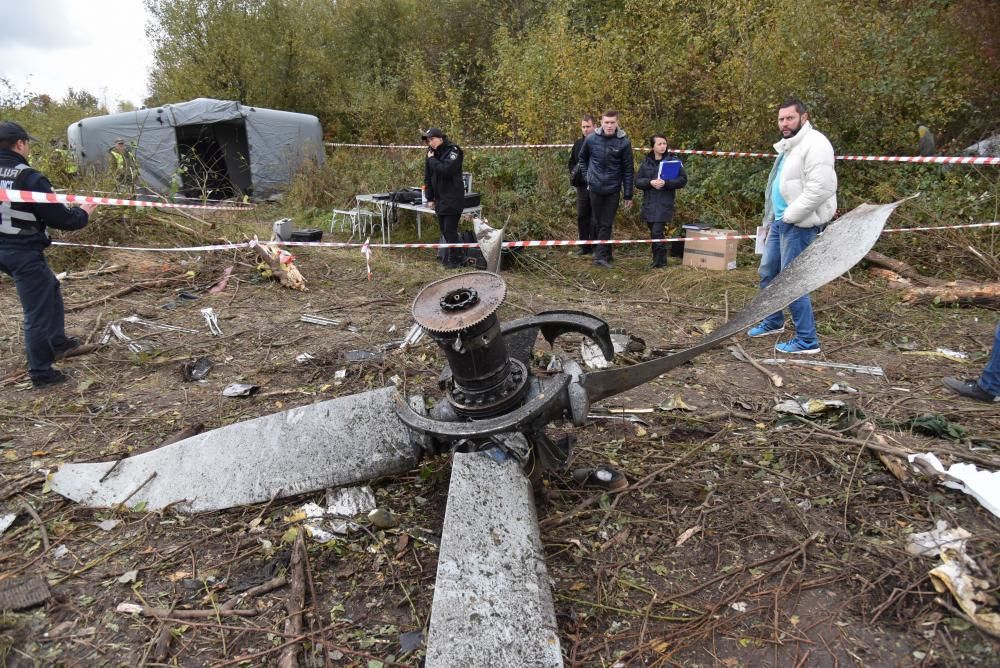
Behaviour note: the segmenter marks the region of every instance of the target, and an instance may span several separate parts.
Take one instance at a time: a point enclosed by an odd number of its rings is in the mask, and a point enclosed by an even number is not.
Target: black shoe
[[[61,360],[71,351],[81,346],[81,342],[79,338],[75,337],[66,337],[63,343],[52,346],[55,360]]]
[[[981,388],[976,380],[965,380],[953,377],[946,377],[943,381],[946,386],[960,395],[967,398],[985,402],[1000,402],[1000,395],[993,395]]]
[[[665,261],[659,260],[654,260],[649,264],[649,269],[664,268],[666,265]]]
[[[578,254],[582,256],[587,256],[593,254],[593,247],[588,245],[589,246],[581,246],[578,251]]]
[[[34,388],[41,388],[62,383],[68,380],[68,376],[62,372],[56,369],[52,369],[51,374],[42,378],[32,378],[32,384]]]
[[[606,260],[600,258],[593,260],[593,265],[599,267],[610,269],[612,268],[612,264]]]

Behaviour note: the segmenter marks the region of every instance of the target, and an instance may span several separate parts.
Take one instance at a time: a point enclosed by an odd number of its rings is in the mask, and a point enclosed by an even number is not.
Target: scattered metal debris
[[[11,526],[16,519],[19,513],[8,513],[0,516],[0,537]]]
[[[313,314],[302,314],[300,317],[300,321],[323,326],[340,326],[340,321],[335,319]]]
[[[845,383],[834,383],[829,389],[830,392],[835,393],[846,393],[851,394],[858,393],[858,390]]]
[[[352,350],[344,353],[344,358],[349,362],[361,362],[371,360],[382,360],[382,353],[363,350]]]
[[[223,332],[219,326],[217,316],[213,308],[207,307],[200,310],[207,323],[212,336],[223,336]]]
[[[792,364],[849,371],[856,373],[882,377],[885,375],[884,371],[881,367],[875,366],[866,366],[843,363],[825,362],[812,360],[790,359],[781,358],[777,359],[770,358],[760,360],[761,364],[775,365]]]
[[[908,459],[911,464],[918,464],[917,468],[923,472],[936,474],[943,486],[959,490],[974,497],[979,503],[996,517],[1000,517],[1000,471],[979,470],[975,465],[959,462],[953,464],[946,470],[938,458],[932,453],[908,455]]]
[[[804,416],[818,415],[835,408],[842,408],[846,405],[844,401],[838,400],[826,400],[814,399],[796,398],[786,400],[779,403],[773,408],[775,412]]]
[[[316,359],[316,357],[310,353],[306,352],[298,355],[295,359],[296,362],[301,364]]]
[[[260,390],[259,386],[251,384],[236,383],[232,383],[223,390],[223,396],[232,397],[251,396]]]
[[[608,330],[615,355],[626,353],[640,353],[644,352],[646,345],[644,340],[631,334],[624,329],[616,328]],[[611,367],[611,361],[606,360],[600,347],[590,339],[584,338],[581,343],[581,353],[585,366],[592,369],[605,369]]]
[[[135,315],[131,315],[121,319],[121,322],[126,322],[139,325],[145,328],[155,330],[177,332],[195,334],[197,330],[159,322],[143,319]]]
[[[186,381],[200,381],[207,377],[214,365],[213,361],[207,357],[202,357],[183,363],[181,370],[183,376]]]
[[[408,331],[406,335],[402,340],[400,346],[401,349],[417,345],[422,339],[425,333],[419,324],[414,323]]]
[[[627,421],[647,427],[652,427],[649,423],[636,415],[626,414],[613,415],[605,414],[591,413],[587,415],[587,419]]]

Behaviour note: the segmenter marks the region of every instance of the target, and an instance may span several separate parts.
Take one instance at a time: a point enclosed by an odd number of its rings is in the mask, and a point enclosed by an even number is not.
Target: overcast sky
[[[147,94],[147,71],[152,62],[151,49],[145,35],[146,12],[142,0],[100,0],[94,3],[75,0],[3,0],[3,35],[0,39],[0,76],[9,80],[17,89],[62,99],[70,88],[89,91],[113,111],[120,100],[139,105]]]

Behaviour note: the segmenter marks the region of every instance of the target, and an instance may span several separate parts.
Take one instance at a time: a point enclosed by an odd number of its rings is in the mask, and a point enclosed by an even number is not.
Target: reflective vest
[[[28,205],[22,203],[0,202],[0,234],[12,236],[37,234],[43,231],[44,227],[38,223],[36,215],[28,209]],[[0,166],[0,189],[22,190],[24,180],[33,170],[25,163],[20,163],[14,166]]]

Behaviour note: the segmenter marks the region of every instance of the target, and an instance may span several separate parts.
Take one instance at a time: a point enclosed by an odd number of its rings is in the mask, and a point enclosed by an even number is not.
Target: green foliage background
[[[655,131],[666,134],[675,148],[767,150],[775,139],[775,107],[790,94],[808,103],[813,121],[841,154],[915,154],[919,123],[932,127],[941,154],[950,154],[1000,130],[1000,17],[995,0],[677,0],[641,1],[521,0],[145,0],[153,20],[146,31],[155,49],[148,105],[211,97],[318,115],[330,140],[413,144],[421,127],[442,126],[457,142],[568,142],[575,138],[579,114],[615,107],[636,146]],[[841,207],[921,190],[926,196],[910,209],[914,223],[996,220],[999,170],[839,163]],[[524,236],[572,231],[572,195],[565,177],[565,153],[558,151],[473,151],[466,158],[490,210]],[[768,160],[692,158],[686,161],[691,181],[677,203],[680,220],[696,219],[745,230],[756,224]],[[322,173],[307,173],[293,191],[292,206],[322,209],[335,199],[377,184],[391,188],[420,182],[419,154],[337,150]],[[59,137],[71,120],[102,112],[76,98],[45,104],[47,116],[37,114],[37,100],[12,99],[0,83],[0,111],[29,123],[35,135]],[[985,249],[996,254],[996,237],[988,236]],[[635,209],[623,217],[626,224],[637,224]]]

